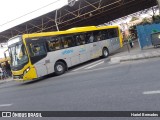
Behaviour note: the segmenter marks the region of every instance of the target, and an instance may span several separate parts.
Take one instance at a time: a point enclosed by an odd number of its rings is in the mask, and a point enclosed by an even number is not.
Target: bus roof
[[[22,36],[25,38],[32,38],[39,37],[42,36],[40,37],[47,36],[59,35],[64,34],[77,33],[91,31],[104,29],[115,28],[119,28],[119,26],[99,26],[101,27],[93,26],[88,26],[86,27],[77,27],[69,29],[64,31],[60,31],[46,32],[39,33],[25,34]]]

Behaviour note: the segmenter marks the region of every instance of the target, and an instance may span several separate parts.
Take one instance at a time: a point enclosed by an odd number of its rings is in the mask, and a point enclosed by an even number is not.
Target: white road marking
[[[0,104],[0,107],[7,107],[12,106],[12,104]]]
[[[160,94],[160,90],[156,90],[158,91],[146,91],[142,93],[144,94]]]
[[[101,62],[100,62],[91,66],[90,66],[84,69],[89,69],[101,64],[105,62],[103,61]]]
[[[77,71],[81,69],[85,68],[97,63],[102,61],[103,60],[99,60],[97,61],[92,63],[81,67],[74,70],[72,71]]]
[[[98,71],[101,70],[108,70],[114,68],[116,68],[118,64],[119,67],[121,64],[119,64],[121,63],[113,65],[100,68],[92,69],[90,69],[82,71],[79,72],[79,71],[67,73],[68,74],[64,74],[60,76],[56,76],[59,78],[66,76],[74,75],[77,74],[81,74],[85,73]]]

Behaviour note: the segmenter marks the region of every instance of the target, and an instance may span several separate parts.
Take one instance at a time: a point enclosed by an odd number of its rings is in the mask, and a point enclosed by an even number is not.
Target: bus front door
[[[38,77],[40,77],[48,74],[48,70],[46,64],[47,56],[47,52],[45,46],[46,45],[42,42],[36,41],[31,41],[31,43],[29,43],[30,52],[31,56],[31,62],[34,66],[36,70],[37,76]]]

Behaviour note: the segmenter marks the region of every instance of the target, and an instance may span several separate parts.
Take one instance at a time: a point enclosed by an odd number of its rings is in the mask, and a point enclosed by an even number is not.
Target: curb
[[[0,84],[2,84],[6,82],[7,81],[0,81]]]
[[[3,83],[14,81],[12,80],[2,80],[1,82],[0,80],[0,84],[5,84]]]
[[[121,59],[123,60],[120,60],[120,62],[130,61],[139,60],[145,59],[156,58],[160,57],[160,56],[151,56],[149,57],[137,58],[125,60]]]
[[[152,52],[150,56],[147,52],[147,54],[142,54],[134,55],[130,55],[126,56],[118,57],[111,58],[111,63],[118,63],[128,61],[140,60],[145,59],[155,58],[160,57],[160,54],[155,55],[157,54],[152,54]]]

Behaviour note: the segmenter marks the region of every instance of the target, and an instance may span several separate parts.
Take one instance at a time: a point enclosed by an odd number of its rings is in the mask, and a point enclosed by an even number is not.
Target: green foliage
[[[142,23],[142,25],[151,24],[152,22],[148,20],[150,19],[147,18],[143,18],[141,25]]]
[[[155,17],[155,15],[152,17],[153,23],[160,23],[160,15],[156,15]]]
[[[131,20],[130,21],[130,22],[140,19],[137,17],[133,16]]]

